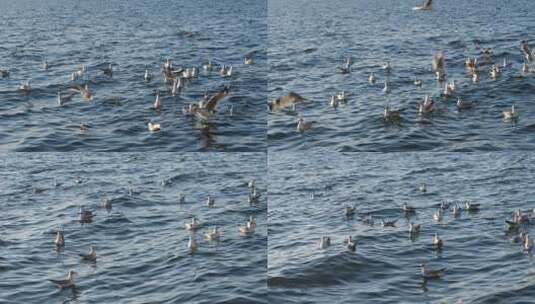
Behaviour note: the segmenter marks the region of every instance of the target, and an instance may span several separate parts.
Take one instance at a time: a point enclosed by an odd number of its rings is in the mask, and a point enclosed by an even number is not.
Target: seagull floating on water
[[[26,82],[22,83],[20,87],[18,88],[26,94],[29,94],[31,92],[32,88],[30,83],[31,81],[31,79],[28,79]]]
[[[150,132],[157,132],[161,130],[161,127],[159,123],[148,122],[148,128]]]
[[[352,239],[352,238],[351,234],[346,240],[346,246],[350,251],[355,252],[356,250],[356,241]]]
[[[101,71],[103,71],[104,75],[108,76],[110,79],[113,75],[113,70],[111,62],[106,68],[101,68]]]
[[[529,62],[533,61],[534,59],[534,54],[526,40],[522,40],[521,43],[521,49],[524,56],[524,59]]]
[[[330,237],[326,236],[322,236],[319,243],[319,247],[320,249],[324,249],[330,246],[331,245],[331,241]]]
[[[443,246],[443,242],[442,239],[440,239],[437,233],[435,233],[433,239],[433,245],[435,248],[436,249],[441,250]]]
[[[426,264],[425,263],[421,263],[423,264],[420,264],[422,276],[426,279],[430,279],[441,278],[444,274],[446,270],[446,268],[443,268],[435,270],[428,269]]]
[[[274,110],[279,110],[294,106],[297,104],[307,101],[307,99],[298,94],[294,92],[289,92],[288,95],[281,97],[278,98],[273,101],[268,103],[269,109],[273,111]]]
[[[381,219],[381,223],[382,227],[396,227],[395,225],[398,219],[392,220],[387,220]]]
[[[297,127],[297,131],[301,133],[303,133],[306,131],[311,129],[312,127],[312,122],[310,121],[305,121],[303,117],[300,117],[298,120]]]
[[[415,7],[413,7],[413,10],[423,11],[432,10],[432,0],[426,0],[426,1],[423,5]]]
[[[373,72],[369,75],[368,80],[368,82],[371,84],[375,84],[376,82],[376,78]]]
[[[60,289],[64,289],[71,288],[75,287],[74,276],[76,274],[77,274],[74,270],[70,270],[68,273],[67,278],[64,280],[54,280],[50,279],[48,280],[58,286]]]
[[[97,261],[97,257],[95,248],[92,246],[90,246],[90,250],[88,254],[80,254],[81,257],[83,261],[93,262],[93,263]]]
[[[64,232],[60,230],[56,232],[56,237],[54,243],[56,247],[56,248],[60,248],[64,247],[65,243],[64,236]]]
[[[214,207],[215,205],[215,200],[212,196],[208,195],[206,202],[206,205],[209,207]]]
[[[340,74],[349,74],[351,71],[352,60],[351,57],[347,57],[345,61],[343,66],[341,67],[337,67],[336,71]]]
[[[510,121],[518,119],[519,115],[517,111],[515,109],[515,105],[513,104],[510,111],[502,111],[503,119],[507,121],[508,120]]]
[[[198,247],[197,243],[196,242],[195,237],[192,235],[189,236],[188,247],[189,251],[191,254],[197,251]]]
[[[214,227],[213,230],[206,233],[205,234],[206,239],[211,240],[219,240],[220,236],[220,233],[217,227]]]
[[[189,223],[185,223],[185,226],[186,230],[194,230],[198,229],[199,225],[199,223],[196,217],[192,217],[191,222]]]
[[[443,213],[442,209],[438,209],[436,213],[433,214],[433,219],[438,222],[442,221],[443,217]]]
[[[329,104],[332,108],[337,109],[339,103],[337,97],[336,99],[334,95],[332,95]]]
[[[409,233],[411,234],[415,234],[419,233],[421,228],[421,224],[413,224],[411,221],[409,224]]]

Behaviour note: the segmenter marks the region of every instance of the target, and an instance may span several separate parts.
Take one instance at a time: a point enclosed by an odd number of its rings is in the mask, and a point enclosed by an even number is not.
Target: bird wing
[[[225,88],[215,95],[210,98],[209,99],[205,106],[205,109],[209,111],[214,111],[219,101],[221,100],[228,95],[229,91],[229,90],[226,86]]]

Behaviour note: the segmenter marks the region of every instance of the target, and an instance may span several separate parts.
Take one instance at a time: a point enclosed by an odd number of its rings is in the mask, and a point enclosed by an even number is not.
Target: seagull
[[[231,77],[232,75],[232,66],[230,66],[228,67],[223,65],[220,71],[220,75],[223,77]]]
[[[161,130],[161,127],[159,123],[148,122],[148,128],[150,132],[157,132]]]
[[[331,241],[330,237],[326,236],[322,236],[319,243],[319,247],[320,249],[324,249],[330,246],[331,245]]]
[[[414,85],[418,87],[421,87],[423,82],[421,81],[423,80],[415,79],[414,81]]]
[[[31,92],[32,88],[30,83],[31,81],[31,79],[27,80],[26,82],[22,83],[20,87],[18,88],[22,91],[27,94],[29,94]]]
[[[254,222],[248,221],[245,226],[238,225],[238,231],[243,235],[245,235],[249,234],[254,233],[256,225]]]
[[[423,184],[420,184],[419,189],[420,192],[425,193],[427,192],[427,187],[425,183],[421,183]]]
[[[72,88],[72,90],[79,92],[82,97],[87,101],[91,101],[93,97],[93,95],[91,91],[89,89],[88,84],[85,84],[85,86],[75,85]]]
[[[422,6],[414,7],[413,10],[432,10],[432,0],[426,0],[426,1]]]
[[[205,234],[206,239],[211,240],[219,240],[220,236],[220,233],[217,227],[214,227],[213,230],[206,233]]]
[[[421,224],[413,224],[411,221],[409,224],[409,233],[411,234],[415,234],[419,233],[421,228]]]
[[[532,238],[529,237],[529,234],[526,234],[525,237],[524,245],[523,246],[523,250],[526,252],[531,252],[534,246],[534,242]]]
[[[198,247],[197,243],[196,242],[195,238],[192,234],[191,236],[190,234],[188,244],[188,248],[191,254],[192,254],[197,251]]]
[[[113,75],[113,70],[111,62],[106,68],[102,68],[99,70],[102,70],[104,74],[105,75],[109,77],[110,79]]]
[[[382,227],[396,227],[395,225],[397,221],[397,219],[389,221],[387,220],[381,219],[381,223]]]
[[[534,60],[534,55],[527,41],[523,40],[521,42],[521,49],[523,53],[524,57],[526,61],[530,62]]]
[[[442,209],[438,209],[436,213],[433,214],[433,219],[438,222],[442,221],[443,217],[443,213]]]
[[[387,61],[382,65],[382,69],[387,73],[390,73],[392,68],[390,62],[391,61]]]
[[[461,111],[462,110],[464,110],[472,108],[473,104],[473,102],[468,101],[464,101],[460,99],[460,97],[459,96],[456,105],[457,109]]]
[[[103,207],[108,210],[108,211],[112,209],[112,201],[107,197],[105,197],[102,202],[102,207]]]
[[[339,102],[338,103],[338,99],[336,99],[334,95],[332,95],[330,100],[329,105],[336,110],[338,106]]]
[[[58,91],[57,98],[57,102],[59,106],[61,106],[72,99],[72,98],[75,94],[76,93],[67,94],[69,95],[63,96],[62,97],[61,92],[59,89]]]
[[[80,254],[81,257],[83,261],[94,262],[92,263],[96,262],[97,258],[96,252],[94,247],[92,246],[90,246],[90,250],[88,254]]]
[[[199,119],[203,121],[207,121],[216,111],[218,103],[222,100],[228,95],[230,90],[229,87],[224,87],[221,91],[209,98],[208,101],[200,103],[200,104],[191,108],[191,112]]]
[[[368,80],[369,84],[375,84],[376,82],[376,78],[373,72],[369,75]]]
[[[303,133],[308,130],[312,128],[312,121],[305,121],[303,117],[300,117],[298,120],[297,127],[297,131],[301,133]]]
[[[156,94],[156,98],[154,103],[153,106],[155,109],[160,110],[162,109],[163,105],[160,95],[159,91],[157,91]]]
[[[64,289],[71,288],[75,287],[74,279],[74,275],[77,274],[74,270],[70,270],[66,279],[64,280],[55,280],[49,279],[49,281],[53,283],[59,287],[60,289]]]
[[[435,103],[428,95],[426,95],[424,101],[420,103],[419,104],[419,108],[418,112],[421,114],[425,114],[433,112],[436,108]]]
[[[420,264],[422,276],[426,279],[429,279],[440,278],[444,275],[446,268],[442,268],[437,270],[432,270],[428,269],[426,264],[425,263],[421,263],[423,264]]]
[[[80,223],[91,223],[93,219],[94,216],[91,210],[87,210],[84,206],[80,206],[80,212],[79,210],[80,217],[79,219]]]
[[[494,65],[491,67],[490,74],[491,78],[494,79],[498,78],[501,73],[501,72],[498,66]]]
[[[386,80],[384,84],[384,86],[382,90],[382,92],[386,94],[389,93],[390,93],[391,90],[389,84],[388,86],[388,81]]]
[[[349,250],[353,252],[355,252],[356,248],[356,241],[352,239],[352,236],[348,236],[347,240],[346,238],[346,242],[347,244],[346,245]]]
[[[188,230],[192,231],[198,229],[199,225],[199,223],[196,217],[192,217],[191,222],[189,223],[185,223],[185,227],[187,231]]]
[[[248,54],[250,55],[245,56],[244,60],[244,64],[246,65],[250,65],[254,63],[254,60],[252,54]]]
[[[55,241],[54,241],[56,248],[59,248],[64,247],[65,243],[64,236],[64,232],[60,230],[58,232],[57,230]]]
[[[518,119],[519,115],[517,111],[515,109],[515,105],[513,104],[510,111],[502,111],[503,119],[507,121],[508,120],[514,120]]]
[[[356,206],[350,207],[352,206],[346,206],[345,209],[345,215],[349,217],[349,216],[353,216],[354,215],[356,210]]]
[[[518,231],[520,227],[520,223],[517,222],[513,220],[514,221],[505,220],[506,224],[508,224],[508,232],[511,232]]]
[[[351,72],[351,68],[352,62],[351,57],[347,57],[345,62],[343,66],[341,67],[337,67],[337,73],[342,74],[347,74]]]
[[[440,239],[437,233],[435,233],[433,239],[433,245],[436,249],[441,250],[443,246],[443,242],[442,239]]]
[[[445,69],[445,57],[443,52],[439,51],[434,55],[432,63],[432,67],[435,72],[437,80],[441,81],[445,79],[445,74],[446,76]]]
[[[251,179],[248,183],[249,184],[247,184],[249,188],[254,188],[255,186],[255,179]]]
[[[271,102],[268,103],[269,109],[273,111],[274,110],[280,110],[288,107],[292,107],[296,105],[297,104],[307,101],[307,99],[298,94],[294,92],[289,92],[286,96],[280,97]]]
[[[215,199],[209,195],[208,196],[206,201],[206,205],[209,207],[214,207],[215,205]]]
[[[146,68],[144,76],[144,80],[147,82],[150,82],[152,78],[152,74],[148,72],[150,71],[147,69]]]

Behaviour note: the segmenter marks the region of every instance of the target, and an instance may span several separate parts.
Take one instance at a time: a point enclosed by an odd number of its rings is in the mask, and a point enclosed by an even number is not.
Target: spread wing
[[[206,104],[205,107],[206,110],[210,111],[214,111],[217,106],[218,102],[227,96],[229,92],[229,88],[227,87],[225,87],[225,88],[215,95],[210,98],[209,99]]]

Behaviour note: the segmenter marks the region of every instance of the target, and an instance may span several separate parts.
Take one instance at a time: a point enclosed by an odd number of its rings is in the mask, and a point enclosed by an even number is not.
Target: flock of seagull
[[[492,58],[493,53],[491,48],[483,48],[476,40],[476,48],[481,54],[480,58],[476,57],[468,57],[465,62],[466,70],[473,83],[479,82],[484,73],[484,67],[490,65],[488,72],[491,79],[497,80],[505,69],[511,69],[513,65],[507,58],[503,58],[503,64],[494,64]],[[432,68],[436,79],[444,88],[440,95],[444,102],[457,95],[456,107],[458,111],[467,110],[475,106],[475,102],[461,99],[458,95],[459,87],[456,80],[452,79],[448,81],[446,77],[446,58],[443,51],[439,51],[432,58]],[[296,106],[307,105],[312,101],[295,92],[289,92],[288,94],[267,103],[270,111],[280,111],[288,108],[295,112]],[[520,44],[523,60],[521,71],[524,76],[532,72],[530,65],[535,59],[535,53],[530,47],[528,42],[524,40]],[[381,115],[384,122],[390,124],[398,124],[403,120],[402,109],[392,109],[387,103]],[[438,109],[437,103],[430,95],[425,95],[422,102],[418,102],[418,115],[426,116],[432,114]],[[343,91],[331,96],[327,105],[335,109],[342,103],[347,103],[349,98],[347,92]],[[393,68],[388,60],[381,66],[386,77],[382,90],[383,94],[389,94],[391,90],[389,82],[389,77]],[[519,112],[512,103],[511,108],[502,112],[503,121],[515,122],[519,117]],[[301,133],[311,129],[314,122],[305,120],[300,112],[296,130]],[[348,56],[342,66],[335,69],[337,74],[351,74],[352,58]],[[375,86],[378,81],[376,74],[372,72],[367,79],[370,86]],[[422,87],[422,79],[415,79],[413,84],[417,87]],[[431,5],[431,1],[427,2]]]
[[[198,67],[187,67],[175,66],[172,60],[167,58],[162,67],[163,82],[165,86],[165,90],[172,97],[178,96],[185,88],[187,84],[195,79],[199,78],[200,74]],[[218,104],[230,94],[230,86],[226,86],[211,95],[205,90],[203,99],[198,102],[188,104],[183,106],[182,111],[183,115],[197,118],[200,122],[205,124],[217,111]],[[89,102],[93,100],[94,96],[94,92],[89,85],[91,81],[85,81],[84,77],[88,72],[88,68],[84,63],[77,68],[70,75],[71,84],[68,92],[62,92],[58,88],[57,97],[57,102],[58,106],[62,106],[66,103],[72,100],[75,95],[79,94],[83,100]],[[233,65],[216,65],[210,60],[201,66],[205,75],[209,75],[214,71],[219,68],[219,75],[224,78],[232,78],[233,72]],[[112,78],[114,74],[114,69],[112,63],[96,65],[98,69],[105,77]],[[153,108],[157,111],[162,111],[164,104],[162,94],[157,90]],[[31,79],[27,79],[18,88],[23,94],[28,95],[32,93],[32,86]],[[147,125],[149,132],[158,132],[163,128],[159,122],[148,121]],[[254,51],[245,56],[243,63],[246,65],[250,65],[254,64]],[[152,73],[146,68],[143,78],[146,83],[151,82],[154,78]],[[11,70],[4,68],[0,68],[0,78],[9,78],[11,75]],[[46,58],[42,64],[42,70],[48,70],[52,67]],[[84,123],[80,123],[80,130],[84,131],[88,130],[88,125]],[[233,106],[231,105],[228,111],[231,116],[233,115]]]
[[[185,230],[190,232],[187,246],[189,254],[194,254],[199,248],[196,238],[196,232],[202,227],[197,217],[193,216],[189,222],[184,223]],[[76,287],[74,277],[77,273],[74,269],[70,269],[65,279],[50,279],[48,280],[62,290]],[[261,194],[257,187],[254,178],[247,183],[247,186],[250,190],[248,197],[248,203],[252,205],[260,203]],[[254,216],[250,216],[244,225],[238,225],[238,232],[243,236],[254,234],[257,225]],[[92,223],[95,216],[94,212],[84,206],[80,206],[78,216],[78,222],[82,224],[88,224]],[[65,246],[65,234],[63,228],[60,227],[55,234],[54,244],[56,251],[62,250]],[[221,229],[215,226],[204,234],[205,240],[219,242],[221,235]],[[80,254],[81,261],[96,264],[97,260],[96,247],[90,246],[88,254]],[[112,200],[106,196],[101,202],[101,206],[110,212],[112,208]],[[215,200],[213,196],[208,195],[205,205],[209,208],[215,207]],[[181,192],[178,196],[178,203],[182,204],[186,203],[186,197]],[[134,194],[132,188],[128,188],[128,193],[130,197]],[[82,180],[78,178],[75,181],[76,184],[81,184]],[[54,178],[54,187],[58,187],[59,185]],[[165,185],[166,181],[162,180],[162,185]]]
[[[532,254],[534,246],[533,238],[529,236],[528,229],[530,224],[535,224],[535,207],[533,210],[525,211],[518,209],[514,212],[512,218],[504,220],[507,225],[506,234],[512,237],[513,242],[522,244],[522,251],[527,254]],[[460,216],[462,212],[477,213],[480,209],[480,205],[469,201],[457,202],[450,202],[442,201],[433,215],[433,221],[440,224],[443,220],[445,212],[449,211],[456,218]],[[403,202],[401,209],[403,216],[407,219],[409,224],[408,229],[409,237],[414,240],[419,234],[423,224],[416,224],[409,219],[417,213],[416,208]],[[429,279],[434,279],[441,278],[445,273],[447,268],[433,269],[428,268],[427,263],[420,263],[422,277],[425,283]],[[437,233],[434,233],[431,244],[434,249],[441,252],[444,246],[444,242]],[[350,252],[355,252],[357,248],[357,242],[350,234],[344,241],[345,246]],[[321,249],[325,249],[332,245],[330,236],[321,236],[317,246]],[[398,219],[391,219],[381,218],[380,223],[382,228],[395,227]],[[374,226],[375,220],[369,213],[359,215],[363,223],[370,226]],[[344,210],[344,214],[347,218],[351,218],[357,213],[356,206],[346,206]],[[427,192],[427,185],[422,183],[419,187],[419,191],[423,193]]]

